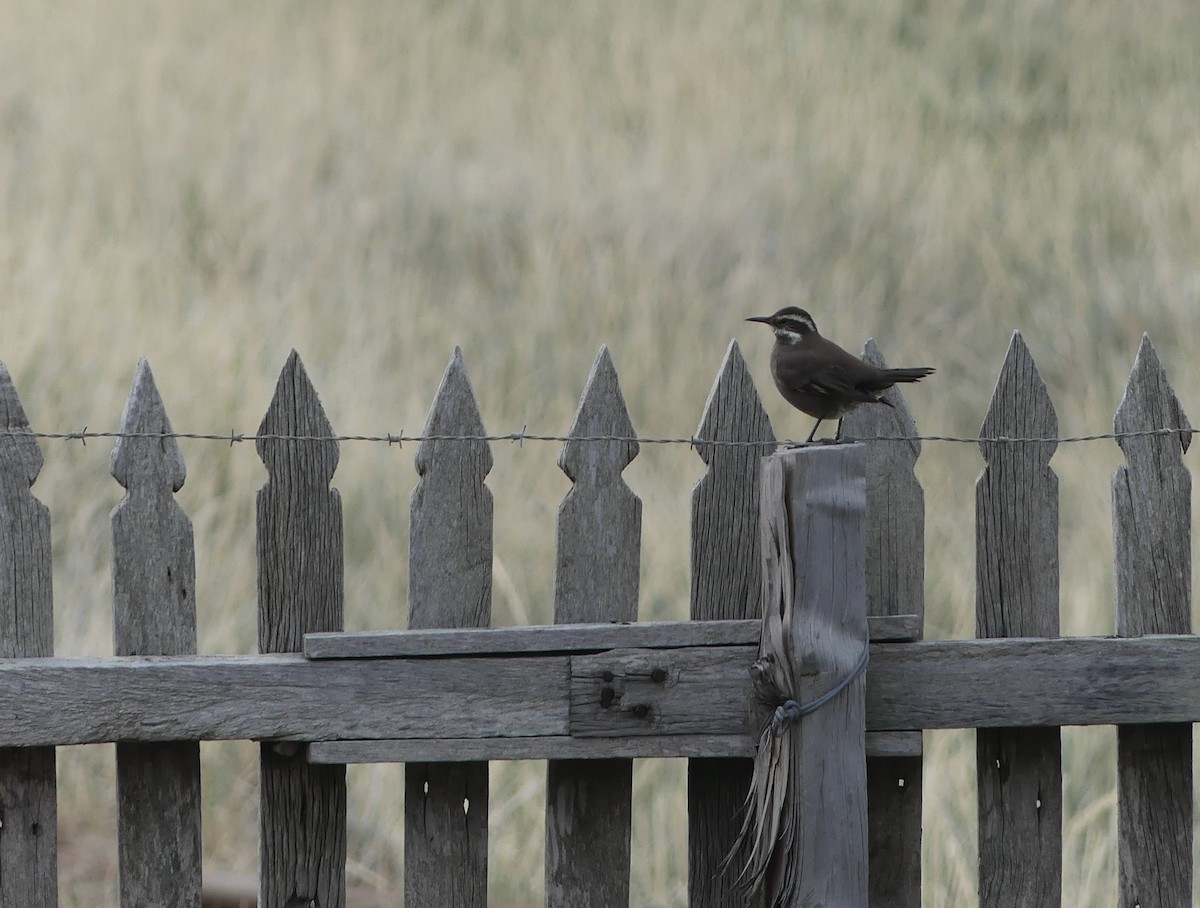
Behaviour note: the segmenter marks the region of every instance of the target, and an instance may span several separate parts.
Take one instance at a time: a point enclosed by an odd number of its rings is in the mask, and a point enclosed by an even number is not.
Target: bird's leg
[[[839,418],[837,424],[837,428],[835,434],[834,440],[839,442],[842,438],[842,430],[843,418]]]
[[[806,443],[810,443],[813,442],[815,434],[818,428],[823,420],[818,418],[810,434],[806,440]]]

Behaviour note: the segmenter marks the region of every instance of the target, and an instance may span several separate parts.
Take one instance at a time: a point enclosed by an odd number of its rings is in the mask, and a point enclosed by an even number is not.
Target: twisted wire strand
[[[1058,437],[1044,437],[925,435],[881,435],[835,440],[827,439],[806,443],[787,439],[774,442],[761,441],[710,439],[697,436],[681,437],[656,437],[613,435],[568,435],[531,433],[524,430],[500,434],[407,434],[402,430],[398,433],[370,434],[296,435],[273,433],[251,434],[231,430],[227,433],[91,431],[86,426],[79,431],[46,432],[20,428],[0,428],[0,436],[17,436],[53,440],[77,440],[84,444],[89,440],[131,438],[176,439],[218,441],[231,444],[262,441],[337,442],[363,442],[402,446],[406,443],[437,442],[508,442],[522,444],[526,441],[536,442],[631,443],[654,445],[685,445],[693,448],[699,445],[738,448],[761,448],[812,445],[846,444],[858,442],[937,442],[971,444],[1063,444],[1167,436],[1192,437],[1200,429],[1165,427],[1141,430]]]
[[[516,445],[528,441],[544,441],[598,443],[605,441],[645,445],[711,445],[717,447],[758,447],[844,444],[853,444],[859,441],[945,441],[956,444],[1074,444],[1083,441],[1108,441],[1126,438],[1147,438],[1171,435],[1191,438],[1200,429],[1171,427],[1140,429],[1132,432],[1103,432],[1087,435],[1065,435],[1061,438],[1023,438],[1009,435],[871,435],[858,438],[820,439],[806,443],[789,439],[774,441],[757,441],[704,438],[693,435],[686,437],[645,437],[641,435],[556,435],[522,431],[497,434],[408,434],[403,432],[379,434],[290,435],[278,433],[251,434],[231,429],[227,432],[95,432],[85,426],[77,432],[38,432],[23,428],[0,428],[0,434],[26,438],[80,441],[85,445],[91,439],[147,438],[222,441],[231,445],[252,441],[357,441],[400,446],[428,441],[510,441]]]

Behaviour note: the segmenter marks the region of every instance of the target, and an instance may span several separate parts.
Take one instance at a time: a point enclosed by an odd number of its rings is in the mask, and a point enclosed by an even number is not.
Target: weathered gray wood
[[[923,614],[869,615],[868,620],[869,639],[874,643],[891,642],[911,642],[923,639]],[[912,605],[922,605],[921,598],[914,597]],[[868,521],[870,518],[870,512],[868,507]]]
[[[409,576],[409,628],[482,626],[490,623],[493,515],[492,496],[484,481],[493,461],[487,442],[431,439],[421,443],[416,456],[416,469],[421,478],[412,495]],[[405,771],[405,905],[409,908],[437,908],[444,905],[482,908],[487,898],[487,856],[488,770],[484,761],[458,764],[409,763]],[[424,430],[425,435],[481,436],[485,432],[460,350],[456,347],[439,387]],[[470,716],[459,716],[462,723],[473,722],[477,708],[471,703]],[[486,686],[485,676],[477,676],[477,686]],[[404,696],[416,693],[405,686]]]
[[[747,700],[745,680],[738,671],[749,673],[746,647],[707,647],[669,650],[620,650],[571,657],[571,687],[570,730],[575,736],[608,736],[705,733],[715,730],[706,715],[743,715],[742,728],[751,729],[751,703]],[[706,710],[687,715],[691,704],[702,701]]]
[[[1116,564],[1116,630],[1122,637],[1156,633],[1187,633],[1191,626],[1191,477],[1181,458],[1191,441],[1190,434],[1175,436],[1149,436],[1118,439],[1126,461],[1113,476],[1114,541]],[[1118,728],[1118,808],[1119,906],[1191,905],[1193,817],[1192,778],[1192,728],[1184,724]],[[1127,387],[1113,423],[1117,434],[1169,427],[1187,430],[1190,426],[1148,336],[1143,337]]]
[[[111,456],[111,473],[128,492],[112,513],[113,548],[114,650],[117,655],[182,655],[196,652],[195,565],[192,525],[172,497],[187,477],[184,462],[175,438],[120,437]],[[199,742],[192,741],[149,745],[118,742],[116,752],[120,897],[122,906],[200,905],[202,883]],[[140,360],[122,421],[123,433],[172,433],[172,428],[146,359]]]
[[[6,366],[0,362],[0,463],[0,658],[51,656],[53,649],[50,519],[49,510],[29,492],[44,462],[36,439],[7,433],[29,431],[29,424]],[[52,747],[20,750],[0,749],[0,893],[0,906],[56,907],[57,898],[55,753]],[[13,692],[18,702],[29,696],[29,691]]]
[[[980,445],[986,464],[977,482],[977,579],[976,624],[979,637],[1029,636],[1052,637],[1059,633],[1058,483],[1048,463],[1056,447],[1055,441],[1018,445],[984,441]],[[1059,729],[981,729],[977,735],[980,908],[1058,905],[1061,899],[1062,857],[1061,743]],[[1059,424],[1047,389],[1019,332],[1014,332],[980,435],[986,437],[1056,438]]]
[[[445,737],[548,736],[568,734],[571,655],[524,655],[512,657],[383,659],[310,661],[298,654],[256,656],[53,658],[0,660],[0,748],[131,741],[259,739],[326,740],[341,738]],[[1181,635],[1128,638],[982,639],[872,645],[867,682],[867,730],[898,731],[931,728],[1189,723],[1200,721],[1200,637]],[[728,672],[744,684],[747,702],[753,693],[749,671],[758,649],[746,644],[743,663],[719,647],[662,651],[693,661],[715,690],[729,684]],[[695,702],[673,722],[697,722],[696,714],[710,716],[709,734],[744,734],[744,708],[723,695],[725,714]]]
[[[558,465],[574,483],[559,507],[557,526],[557,565],[555,579],[555,624],[607,621],[633,622],[637,620],[641,538],[641,502],[623,481],[621,473],[639,453],[638,443],[622,441],[602,442],[569,440],[563,446]],[[587,381],[569,436],[573,438],[608,436],[631,437],[635,434],[620,389],[617,374],[606,346],[602,347]]]
[[[310,634],[305,636],[305,656],[311,659],[324,659],[498,654],[503,655],[598,651],[617,648],[665,648],[758,644],[761,623],[755,619],[699,622],[622,622],[453,629],[423,629],[393,632],[353,632],[342,634]]]
[[[381,632],[315,633],[305,635],[304,655],[311,659],[361,658],[575,652],[580,653],[618,648],[671,648],[689,646],[758,645],[762,621],[755,619],[669,622],[614,622],[599,624],[547,625],[489,628],[433,629]],[[868,616],[871,642],[900,642],[921,639],[921,621],[918,615]]]
[[[898,387],[894,386],[882,394],[892,407],[858,407],[844,418],[842,428],[843,437],[905,438],[904,442],[876,441],[867,444],[867,586],[869,614],[873,616],[915,614],[923,617],[924,595],[924,493],[913,471],[922,449],[916,426],[906,402]],[[880,368],[887,368],[887,362],[872,339],[864,347],[862,360]]]
[[[697,451],[709,468],[693,491],[691,521],[691,618],[700,620],[758,618],[760,609],[761,571],[759,524],[761,459],[775,449],[775,436],[736,340],[731,342],[706,404],[697,437],[710,441],[763,441],[762,448],[697,444]],[[694,908],[725,908],[741,898],[732,875],[720,873],[720,865],[735,843],[738,815],[751,781],[752,761],[732,759],[688,762],[689,904]]]
[[[899,645],[873,645],[868,681],[868,728],[872,730],[925,728],[1090,725],[1200,721],[1200,703],[1189,704],[1189,699],[1200,699],[1200,667],[1191,667],[1187,660],[1200,657],[1200,639],[1189,636],[1159,636],[1123,639],[1072,637],[1052,639],[1014,638],[924,642]]]
[[[755,752],[755,736],[747,732],[739,735],[701,734],[642,735],[620,738],[578,738],[564,735],[509,738],[356,739],[312,742],[306,745],[309,761],[316,763],[458,762],[464,759],[509,760],[554,759],[597,761],[618,758],[752,758]],[[921,731],[867,732],[866,751],[869,758],[919,757],[921,753]]]
[[[795,603],[791,615],[792,662],[799,703],[811,703],[852,673],[867,645],[866,588],[866,450],[861,444],[828,447],[811,447],[776,455],[783,463],[785,494],[793,559]],[[795,880],[794,905],[867,905],[868,893],[867,785],[865,751],[865,676],[860,675],[839,695],[822,708],[804,717],[793,732],[795,743],[792,778],[796,786],[795,840],[783,876]]]
[[[297,654],[257,656],[206,656],[139,658],[63,658],[0,661],[0,746],[137,741],[244,739],[314,740],[335,738],[496,736],[516,733],[534,735],[567,734],[570,696],[569,656],[538,656],[514,658],[310,661]],[[721,649],[713,649],[714,661],[726,662]],[[752,660],[752,649],[746,646],[747,664]],[[718,720],[712,730],[726,731]]]
[[[330,438],[330,441],[259,438],[255,446],[268,471],[268,480],[257,495],[257,523],[259,650],[263,653],[299,652],[306,632],[339,630],[343,627],[344,597],[342,509],[339,493],[329,486],[338,462],[339,446],[297,352],[292,351],[281,373],[273,397],[258,434]],[[295,749],[263,744],[260,754],[260,907],[287,908],[299,904],[333,908],[345,906],[346,798],[344,766],[310,766]]]
[[[306,745],[310,762],[318,763],[458,762],[464,760],[556,760],[592,764],[636,758],[726,757],[747,757],[753,755],[753,740],[749,734],[736,735],[706,734],[672,735],[661,736],[643,735],[622,738],[574,737],[567,735],[473,738],[361,739],[313,742]],[[883,746],[892,746],[890,739]]]
[[[637,442],[565,442],[558,463],[573,483],[558,511],[555,621],[559,624],[606,620],[631,622],[637,619],[641,537],[641,503],[620,476],[638,453]],[[623,759],[601,761],[551,760],[547,768],[545,870],[547,904],[557,906],[621,906],[629,903],[632,781],[632,761]],[[602,347],[590,374],[569,434],[571,438],[605,436],[632,437],[635,433],[620,390],[617,374],[606,346]]]
[[[916,612],[912,640],[923,637],[925,496],[914,470],[921,448],[916,425],[897,385],[882,395],[893,407],[860,407],[848,414],[842,423],[842,437],[905,438],[906,442],[874,441],[867,445],[867,581],[868,611],[872,640],[878,639],[876,625],[881,616],[910,617],[902,613]],[[896,755],[873,757],[868,746],[868,815],[870,862],[870,902],[902,908],[919,908],[921,901],[921,857],[923,764],[918,743],[918,752],[907,757]],[[874,340],[867,340],[861,359],[882,369],[888,366]]]

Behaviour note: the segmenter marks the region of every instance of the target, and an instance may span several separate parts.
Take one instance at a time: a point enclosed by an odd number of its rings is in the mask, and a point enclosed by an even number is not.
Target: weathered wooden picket
[[[1118,637],[1058,638],[1058,518],[1054,408],[1021,336],[1014,335],[982,430],[985,467],[977,485],[977,632],[976,640],[923,641],[924,500],[913,470],[921,447],[899,392],[887,392],[896,409],[864,407],[846,419],[845,433],[870,442],[780,451],[738,347],[731,344],[706,406],[695,444],[708,469],[692,498],[691,622],[637,624],[641,505],[620,476],[639,451],[610,356],[601,349],[558,463],[574,484],[559,509],[554,627],[491,629],[492,498],[485,481],[493,462],[462,358],[456,350],[435,397],[415,463],[421,479],[412,497],[409,631],[343,634],[342,506],[333,482],[340,447],[298,356],[288,358],[256,441],[269,478],[258,494],[259,656],[197,656],[192,527],[172,497],[184,482],[184,464],[147,363],[139,365],[112,460],[112,474],[129,493],[113,514],[114,658],[53,658],[49,512],[31,493],[42,457],[6,369],[0,377],[0,908],[57,905],[55,746],[116,742],[121,905],[199,905],[201,886],[199,740],[246,739],[261,741],[260,906],[344,906],[347,848],[346,763],[405,761],[405,905],[477,907],[486,903],[488,759],[547,758],[546,904],[611,906],[629,903],[632,759],[653,756],[688,757],[689,904],[717,908],[742,903],[735,875],[717,869],[734,843],[764,709],[754,702],[750,666],[758,658],[762,603],[795,602],[796,698],[804,702],[832,684],[867,640],[855,608],[871,614],[869,674],[796,728],[798,825],[787,860],[804,882],[792,904],[921,904],[922,728],[977,727],[981,906],[1061,904],[1061,725],[1118,724],[1120,908],[1192,903],[1191,726],[1200,719],[1200,640],[1190,632],[1190,477],[1181,456],[1189,428],[1149,339],[1143,339],[1115,425],[1126,461],[1113,478]]]

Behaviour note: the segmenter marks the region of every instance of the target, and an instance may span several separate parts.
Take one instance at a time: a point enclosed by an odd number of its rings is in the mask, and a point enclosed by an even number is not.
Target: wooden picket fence
[[[0,375],[0,908],[57,905],[55,746],[116,742],[121,905],[199,905],[201,896],[199,740],[246,739],[261,741],[259,906],[338,908],[346,901],[346,763],[405,762],[405,905],[482,907],[487,901],[488,759],[547,758],[546,903],[553,906],[629,904],[632,759],[653,756],[688,757],[689,905],[717,908],[742,904],[734,876],[718,869],[734,841],[764,709],[754,702],[749,668],[759,654],[760,611],[777,557],[763,546],[771,521],[831,513],[793,474],[815,452],[841,470],[858,518],[824,525],[826,541],[792,540],[799,612],[806,566],[820,566],[840,607],[870,611],[871,668],[809,730],[849,717],[836,745],[798,725],[800,801],[811,804],[820,784],[824,801],[861,814],[833,824],[818,811],[804,811],[790,860],[807,874],[797,904],[919,906],[921,899],[922,728],[977,727],[981,906],[1060,905],[1062,853],[1060,725],[1118,724],[1120,907],[1191,905],[1191,726],[1200,719],[1200,645],[1190,633],[1190,477],[1181,456],[1189,429],[1152,346],[1144,339],[1115,423],[1126,462],[1113,477],[1117,580],[1117,638],[1059,638],[1057,479],[1048,465],[1058,432],[1054,410],[1024,342],[1015,334],[981,432],[985,469],[977,484],[977,640],[923,641],[924,495],[912,472],[921,446],[900,394],[889,392],[897,408],[863,407],[845,421],[848,436],[890,440],[780,452],[741,353],[732,343],[711,392],[694,445],[708,467],[692,496],[691,622],[637,624],[641,505],[620,477],[639,450],[607,350],[597,358],[559,462],[574,484],[558,511],[554,627],[490,629],[492,549],[491,450],[458,350],[439,386],[415,461],[420,480],[412,496],[409,631],[343,634],[343,511],[334,480],[339,444],[298,356],[289,357],[255,442],[270,477],[257,496],[258,656],[196,656],[195,568],[191,524],[172,498],[184,480],[183,460],[148,365],[139,365],[112,460],[112,474],[129,492],[113,514],[114,657],[53,658],[49,512],[31,493],[42,456],[6,370]],[[805,692],[828,687],[840,670],[804,664],[806,642],[795,642]],[[808,771],[836,751],[833,774]]]

